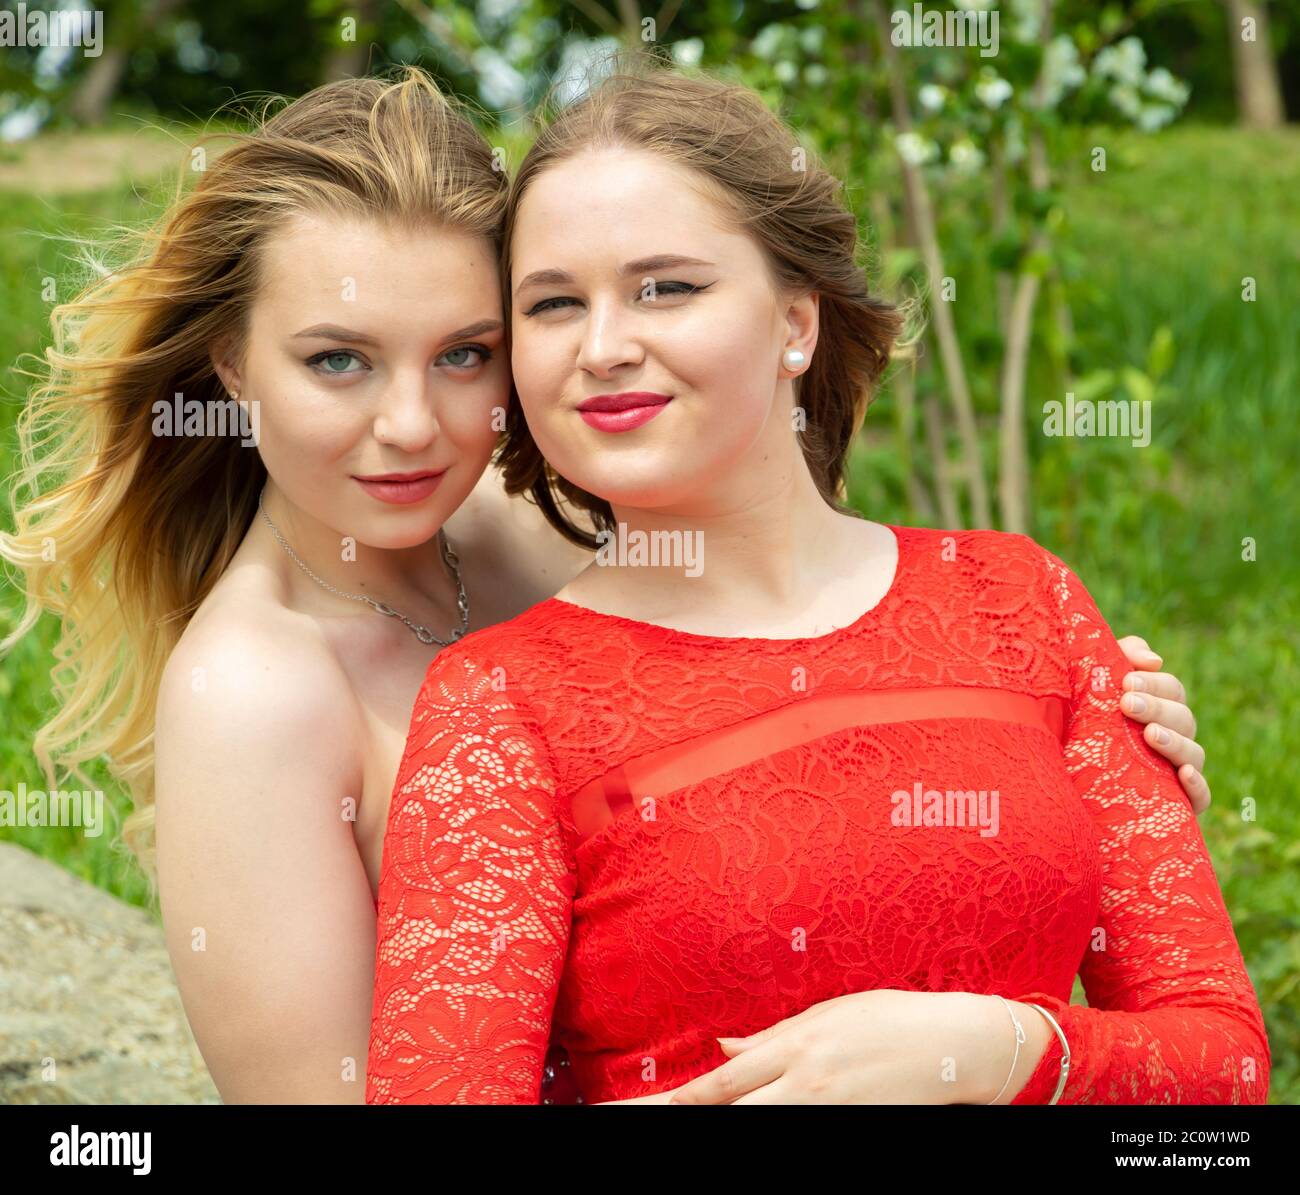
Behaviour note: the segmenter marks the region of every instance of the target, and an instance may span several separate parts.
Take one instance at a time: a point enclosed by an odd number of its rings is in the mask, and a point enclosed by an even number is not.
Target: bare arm
[[[165,672],[157,718],[157,836],[160,892],[166,940],[188,1019],[218,1089],[226,1103],[363,1103],[375,941],[375,917],[369,885],[343,800],[360,792],[357,735],[350,694],[327,661],[268,629],[223,631],[180,644]]]

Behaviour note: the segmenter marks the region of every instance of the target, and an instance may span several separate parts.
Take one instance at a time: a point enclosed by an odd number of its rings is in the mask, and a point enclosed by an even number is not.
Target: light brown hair
[[[552,114],[525,157],[511,185],[503,246],[502,281],[506,312],[510,313],[510,256],[518,212],[529,187],[545,169],[589,149],[626,148],[650,151],[701,173],[736,223],[758,241],[778,289],[794,295],[818,292],[820,339],[806,371],[796,380],[797,401],[807,416],[799,441],[818,489],[829,504],[839,506],[848,452],[903,326],[903,317],[893,305],[870,294],[862,264],[856,219],[842,199],[842,184],[803,150],[794,134],[750,88],[700,74],[691,74],[633,56],[618,58],[616,68],[578,100]],[[512,393],[503,445],[496,456],[508,493],[528,493],[555,528],[576,544],[595,549],[600,541],[563,510],[566,503],[586,513],[597,530],[615,530],[610,504],[561,477],[545,462],[529,431],[516,394]]]

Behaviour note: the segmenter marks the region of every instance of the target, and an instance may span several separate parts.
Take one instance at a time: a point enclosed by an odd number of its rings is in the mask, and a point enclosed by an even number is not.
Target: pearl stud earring
[[[792,371],[801,370],[805,364],[807,359],[805,354],[800,350],[792,348],[786,350],[783,355],[783,362],[786,368]]]

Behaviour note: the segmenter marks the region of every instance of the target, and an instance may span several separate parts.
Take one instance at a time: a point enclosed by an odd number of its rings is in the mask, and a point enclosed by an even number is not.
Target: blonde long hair
[[[231,560],[252,520],[265,473],[260,457],[229,436],[164,438],[153,434],[154,404],[178,394],[205,404],[227,402],[210,354],[223,341],[237,360],[259,280],[260,250],[270,233],[298,212],[324,210],[438,225],[486,237],[498,249],[509,179],[463,106],[444,95],[424,71],[408,66],[394,79],[352,79],[322,86],[274,112],[269,103],[187,189],[183,177],[167,210],[151,228],[131,233],[123,245],[125,264],[52,311],[52,346],[18,423],[20,456],[11,491],[15,532],[0,537],[0,556],[17,569],[26,604],[18,626],[0,647],[6,651],[48,611],[62,623],[51,673],[57,709],[34,737],[34,752],[53,788],[57,767],[85,782],[84,764],[101,756],[133,800],[121,837],[154,883],[153,731],[155,706],[165,663],[189,620]]]

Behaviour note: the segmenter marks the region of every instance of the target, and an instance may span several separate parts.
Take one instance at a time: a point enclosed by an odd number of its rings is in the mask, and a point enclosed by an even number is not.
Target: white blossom
[[[569,103],[579,98],[602,76],[607,73],[612,54],[619,46],[618,40],[610,37],[602,37],[579,41],[571,41],[565,44],[561,52],[561,61],[556,73],[556,100],[561,105]]]
[[[473,52],[472,61],[477,76],[480,93],[486,102],[493,107],[504,109],[523,103],[527,94],[527,81],[506,59],[499,51],[484,45]]]
[[[985,73],[975,85],[976,96],[985,106],[991,109],[998,109],[1013,93],[1013,89],[1010,83],[990,71]]]
[[[764,27],[752,41],[752,50],[760,58],[767,60],[774,58],[785,36],[784,27],[779,24],[772,24]]]
[[[918,100],[922,108],[931,113],[940,111],[943,107],[948,93],[946,88],[940,85],[930,83],[922,86],[918,93]]]
[[[15,142],[25,140],[36,135],[48,117],[50,109],[48,102],[41,98],[17,108],[7,104],[12,110],[6,111],[0,118],[0,142]]]
[[[896,134],[895,141],[896,149],[904,161],[912,165],[922,165],[937,159],[940,153],[938,145],[933,141],[923,137],[914,132]]]
[[[1033,44],[1039,40],[1042,7],[1041,0],[1011,0],[1012,18],[1013,22],[1012,35],[1015,41],[1024,44]]]
[[[1136,120],[1141,110],[1141,101],[1136,87],[1125,83],[1117,83],[1108,93],[1110,101],[1122,114],[1131,119]]]
[[[1097,55],[1093,65],[1094,73],[1100,77],[1113,79],[1120,83],[1136,87],[1142,83],[1146,61],[1146,52],[1139,38],[1131,36],[1122,40],[1118,45],[1105,47]]]
[[[810,54],[817,54],[821,52],[824,41],[825,28],[821,25],[810,25],[802,30],[799,35],[799,42],[802,48]]]
[[[515,19],[523,7],[522,0],[478,0],[478,16],[482,22],[502,22]]]
[[[1044,99],[1048,107],[1055,106],[1067,91],[1074,90],[1086,80],[1087,72],[1080,62],[1077,46],[1069,35],[1061,34],[1052,40],[1046,49],[1042,68],[1045,88]]]
[[[1013,164],[1022,161],[1026,154],[1026,146],[1023,127],[1019,117],[1013,113],[1007,120],[1005,128],[1005,138],[1004,157],[1007,162]]]
[[[1145,81],[1144,89],[1149,95],[1178,107],[1186,103],[1190,93],[1190,87],[1184,82],[1175,78],[1165,67],[1157,67],[1148,74]]]
[[[1156,131],[1173,120],[1176,114],[1176,108],[1172,106],[1163,104],[1149,105],[1142,105],[1137,117],[1137,124],[1143,131],[1152,132]]]
[[[976,173],[984,163],[984,155],[976,145],[968,139],[964,138],[953,143],[949,151],[949,160],[953,168],[960,173],[969,174]]]
[[[697,38],[691,38],[675,42],[672,46],[672,57],[675,64],[683,66],[695,66],[699,64],[702,58],[704,47],[703,39]]]

